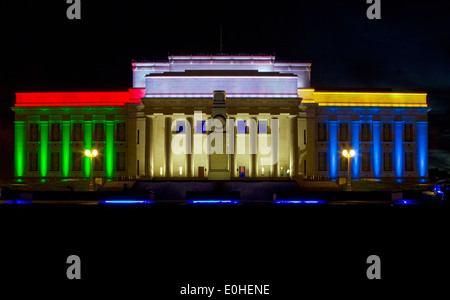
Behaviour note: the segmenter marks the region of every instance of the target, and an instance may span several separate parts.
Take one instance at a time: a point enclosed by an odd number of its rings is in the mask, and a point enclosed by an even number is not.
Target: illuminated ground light
[[[191,201],[187,201],[187,203],[192,204],[238,204],[239,202],[239,200],[189,200]]]
[[[21,200],[9,200],[3,203],[6,204],[20,204],[18,205],[25,204],[29,204],[33,203],[31,201]]]
[[[418,203],[414,200],[409,200],[403,199],[401,200],[397,200],[392,204],[403,205],[413,205]]]
[[[273,202],[276,204],[324,204],[327,202],[323,200],[277,200]]]
[[[148,204],[155,203],[151,200],[103,200],[98,202],[100,204]]]

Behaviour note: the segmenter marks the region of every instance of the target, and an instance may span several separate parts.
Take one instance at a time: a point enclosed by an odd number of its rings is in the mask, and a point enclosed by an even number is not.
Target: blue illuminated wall
[[[428,122],[424,121],[416,122],[416,129],[417,143],[416,141],[417,149],[417,165],[418,175],[421,177],[426,177],[428,168]]]
[[[337,121],[329,121],[329,164],[330,168],[329,170],[329,174],[331,180],[335,180],[337,177],[338,155],[337,134]]]
[[[395,121],[394,126],[394,146],[393,161],[395,173],[396,177],[399,178],[403,177],[403,121]]]
[[[373,172],[374,178],[380,178],[381,176],[382,153],[381,144],[381,126],[380,121],[373,121],[373,147],[372,151],[373,163]]]
[[[352,126],[351,130],[352,138],[351,136],[352,144],[352,148],[355,150],[356,154],[351,160],[351,166],[352,178],[355,179],[359,179],[359,175],[361,156],[359,144],[360,136],[360,121],[352,121],[351,126]]]

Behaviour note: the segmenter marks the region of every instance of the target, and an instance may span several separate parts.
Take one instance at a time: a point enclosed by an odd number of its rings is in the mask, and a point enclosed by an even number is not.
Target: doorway
[[[198,169],[198,178],[204,178],[205,172],[205,168],[203,166],[199,166]]]
[[[245,166],[239,166],[239,177],[244,178],[245,176]]]

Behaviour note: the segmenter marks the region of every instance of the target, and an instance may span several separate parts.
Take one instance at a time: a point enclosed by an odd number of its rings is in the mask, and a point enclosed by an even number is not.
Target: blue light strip
[[[351,164],[352,178],[354,179],[358,179],[359,177],[360,163],[360,159],[361,155],[359,150],[360,128],[360,121],[352,121],[351,136],[352,134],[352,147],[355,151],[356,155],[351,159]]]
[[[416,122],[417,142],[417,161],[418,175],[421,177],[426,177],[428,169],[428,122],[423,121],[421,122]]]
[[[99,203],[104,204],[146,204],[153,203],[153,201],[149,200],[102,200],[104,201],[99,201]]]
[[[237,200],[191,200],[186,203],[195,204],[236,204],[240,202]]]
[[[373,175],[376,179],[381,177],[381,126],[380,121],[373,121]]]
[[[9,200],[3,204],[20,204],[18,205],[25,204],[29,204],[33,203],[31,201],[23,200]]]
[[[330,167],[329,174],[331,180],[335,180],[337,176],[338,149],[337,142],[337,121],[329,121],[329,153],[330,151],[329,159],[329,163]]]
[[[408,200],[404,199],[402,200],[398,200],[393,203],[393,204],[406,205],[412,205],[417,204],[415,200]]]
[[[326,203],[326,201],[320,200],[277,200],[273,202],[277,204],[322,204]]]
[[[394,166],[395,164],[395,171],[396,177],[400,178],[403,177],[403,121],[395,121],[394,133],[395,137],[394,151],[395,161]]]

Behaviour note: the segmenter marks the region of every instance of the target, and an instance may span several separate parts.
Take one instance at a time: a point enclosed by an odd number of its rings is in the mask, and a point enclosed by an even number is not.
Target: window
[[[50,140],[53,141],[60,141],[61,139],[60,128],[60,124],[58,124],[54,123],[56,124],[51,124]]]
[[[60,153],[58,152],[52,152],[51,155],[50,171],[59,171],[60,161]]]
[[[119,123],[117,124],[116,133],[116,140],[119,141],[124,141],[126,140],[125,136],[126,137],[125,129],[126,124],[124,123]]]
[[[321,141],[326,141],[327,139],[327,128],[325,123],[319,123],[318,126],[318,140]]]
[[[383,124],[383,141],[392,141],[392,125],[390,124]]]
[[[348,158],[346,157],[340,156],[340,171],[348,171]]]
[[[38,141],[39,139],[38,124],[30,124],[29,139],[29,141]]]
[[[37,171],[38,169],[38,153],[36,152],[30,152],[29,155],[29,171]]]
[[[304,159],[303,170],[304,175],[306,175],[307,171],[307,161],[305,160]]]
[[[242,120],[238,120],[237,123],[237,133],[247,133],[248,131],[246,121]]]
[[[304,130],[304,144],[306,144],[307,138],[306,130]]]
[[[340,141],[348,141],[348,124],[346,123],[340,123],[339,126],[339,137]]]
[[[206,133],[206,127],[205,122],[207,121],[203,120],[198,120],[197,122],[197,126],[196,133]]]
[[[404,129],[404,133],[405,141],[410,142],[414,141],[413,140],[413,129],[412,124],[405,124]]]
[[[75,123],[74,125],[73,123],[72,134],[72,140],[75,141],[82,141],[82,124],[80,123]]]
[[[327,153],[325,152],[319,152],[318,155],[318,167],[319,171],[327,171]]]
[[[125,171],[125,152],[117,152],[116,155],[116,167],[117,171]]]
[[[414,153],[407,153],[409,152],[405,153],[405,171],[414,171]]]
[[[139,144],[140,140],[140,131],[138,128],[137,133],[137,138],[136,136],[137,140],[137,144]]]
[[[383,157],[384,167],[384,171],[392,171],[392,153],[384,153]]]
[[[371,124],[362,124],[361,127],[361,141],[369,141],[371,140],[370,125]]]
[[[368,152],[363,152],[362,155],[362,171],[370,171],[371,169],[370,157],[370,153]]]
[[[73,152],[72,157],[72,170],[75,171],[81,171],[82,163],[82,153],[78,152]]]
[[[176,133],[185,133],[185,120],[176,120]]]
[[[258,133],[268,133],[267,124],[267,120],[259,120],[258,123]]]
[[[96,157],[93,158],[94,170],[95,171],[103,171],[103,156],[100,152]]]
[[[104,127],[102,123],[95,123],[94,130],[94,140],[99,141],[103,141],[104,139]]]

